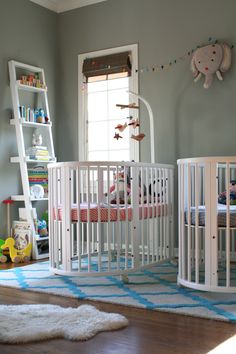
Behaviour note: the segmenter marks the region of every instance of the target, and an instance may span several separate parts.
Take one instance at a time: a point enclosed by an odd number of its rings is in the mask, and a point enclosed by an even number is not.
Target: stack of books
[[[46,146],[35,146],[28,148],[26,151],[26,155],[31,159],[36,160],[40,160],[49,161],[50,159],[49,152]]]
[[[48,192],[48,172],[47,168],[37,167],[29,169],[28,170],[28,174],[29,184],[31,188],[34,185],[40,185],[43,187],[44,191],[44,195],[47,196]]]

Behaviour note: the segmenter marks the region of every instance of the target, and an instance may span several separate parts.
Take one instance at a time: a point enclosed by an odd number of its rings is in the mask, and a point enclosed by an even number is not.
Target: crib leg
[[[124,283],[126,284],[129,283],[129,279],[127,275],[125,274],[121,274],[120,276],[120,280]]]

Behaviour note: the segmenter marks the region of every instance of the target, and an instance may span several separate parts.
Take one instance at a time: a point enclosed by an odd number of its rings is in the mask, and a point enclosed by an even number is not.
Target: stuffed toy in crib
[[[130,192],[131,194],[130,184],[127,182],[125,187],[125,178],[124,173],[123,171],[119,171],[118,174],[114,174],[113,179],[114,179],[114,183],[113,184],[110,188],[110,199],[111,197],[110,203],[113,204],[118,204],[125,204],[125,193],[127,194],[127,198],[128,204],[130,201]]]
[[[226,72],[230,68],[231,62],[231,48],[225,43],[216,43],[199,48],[194,51],[191,62],[191,70],[194,76],[194,81],[197,82],[201,78],[202,74],[206,76],[205,77],[204,88],[208,88],[211,86],[213,79],[213,75],[216,74],[217,78],[222,81],[223,80],[222,73]]]
[[[125,195],[127,195],[127,199],[126,199],[128,204],[131,204],[131,182],[130,171],[127,171],[126,181],[126,185],[125,182],[125,175],[124,171],[119,171],[118,174],[114,174],[113,176],[113,180],[114,180],[113,184],[110,188],[110,203],[113,204],[117,204],[117,200],[118,200],[118,204],[125,204]],[[141,189],[141,178],[139,175],[139,185],[138,189],[139,199],[139,203],[146,203],[147,201],[147,189],[145,185],[143,183],[142,192]]]
[[[236,180],[231,180],[230,183],[229,194],[230,192],[230,205],[236,205]],[[226,204],[227,202],[227,192],[225,191],[221,193],[220,193],[218,197],[218,203],[222,204]]]

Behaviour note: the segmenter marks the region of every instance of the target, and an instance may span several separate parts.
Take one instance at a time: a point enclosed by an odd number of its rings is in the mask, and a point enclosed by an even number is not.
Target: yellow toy
[[[9,250],[11,260],[15,263],[24,262],[28,262],[30,259],[32,244],[30,243],[23,249],[22,250],[18,250],[14,247],[15,245],[15,240],[12,238],[10,237],[6,239],[4,244],[1,247],[3,250],[8,248]]]
[[[0,263],[5,263],[7,260],[7,256],[3,254],[1,247],[3,244],[4,246],[5,241],[2,239],[0,239]]]

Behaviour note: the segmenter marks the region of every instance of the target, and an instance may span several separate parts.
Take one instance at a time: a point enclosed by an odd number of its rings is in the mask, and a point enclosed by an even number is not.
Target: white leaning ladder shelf
[[[24,201],[27,220],[30,224],[32,232],[33,251],[32,255],[34,259],[38,259],[47,257],[48,253],[39,255],[37,248],[37,243],[49,238],[40,238],[34,222],[33,207],[32,202],[46,200],[49,198],[36,199],[31,197],[28,175],[28,163],[32,166],[46,164],[56,161],[52,133],[52,126],[50,117],[44,71],[42,68],[37,67],[18,62],[12,60],[7,64],[9,65],[10,83],[11,92],[13,107],[13,117],[10,121],[11,125],[15,126],[18,154],[16,157],[11,157],[10,161],[13,163],[19,163],[22,185],[23,195],[14,195],[10,198],[15,201]],[[41,159],[36,160],[31,158],[26,154],[24,134],[23,128],[40,129],[41,134],[46,134],[49,153],[50,153],[50,159],[48,162],[44,159],[40,160]],[[30,121],[26,121],[21,117],[20,108],[20,99],[19,92],[26,94],[34,94],[34,103],[38,102],[39,96],[45,111],[45,115],[49,118],[47,123],[39,123]],[[25,74],[23,75],[35,74],[39,75],[43,87],[38,87],[26,85],[21,83],[18,76],[20,72]]]

